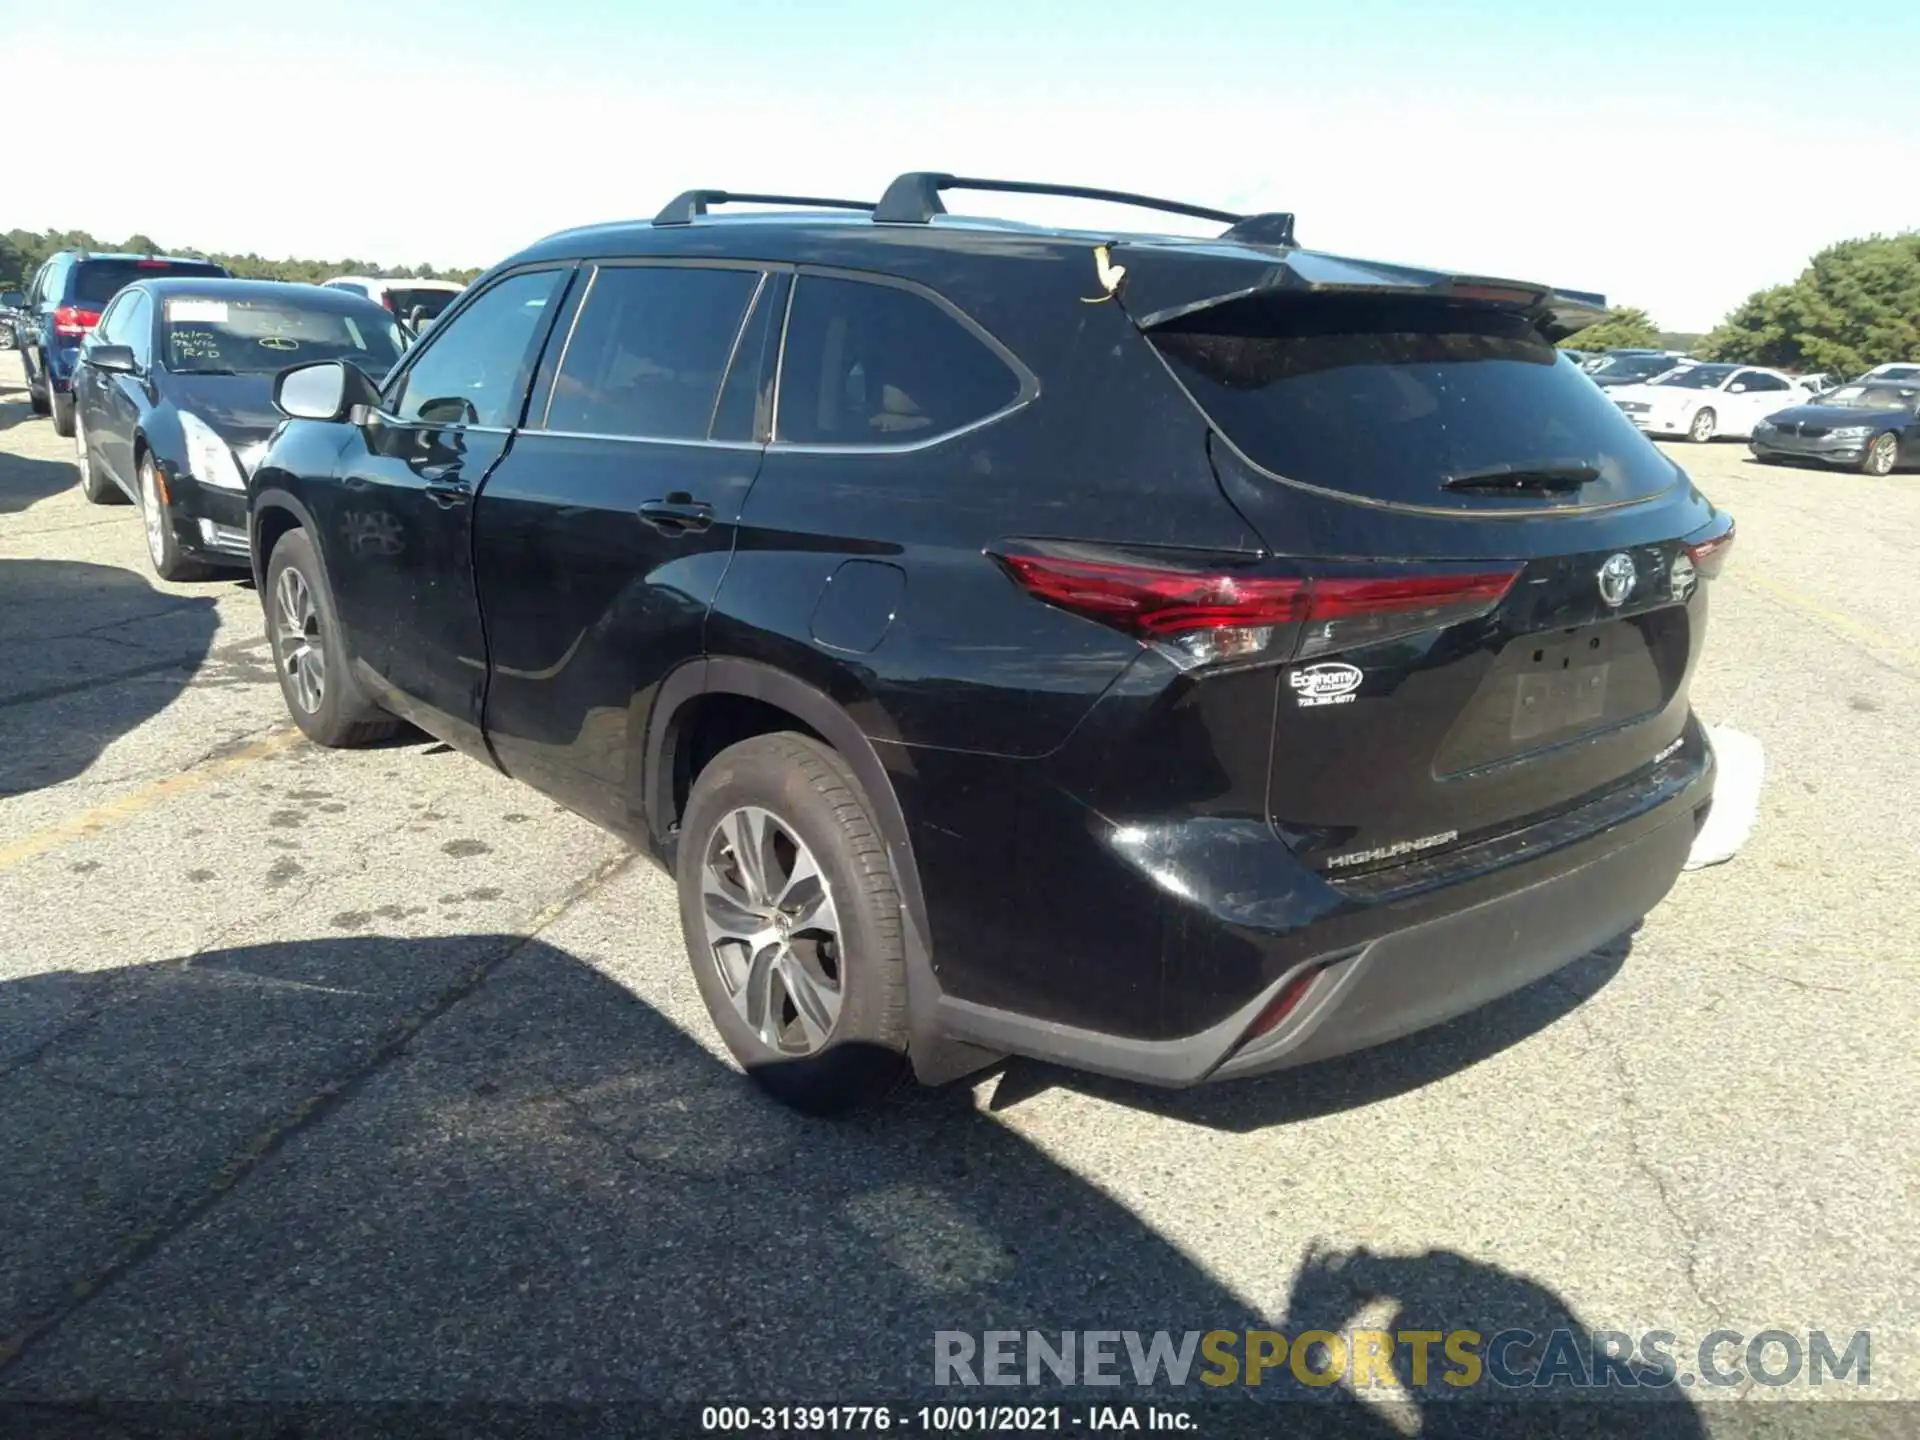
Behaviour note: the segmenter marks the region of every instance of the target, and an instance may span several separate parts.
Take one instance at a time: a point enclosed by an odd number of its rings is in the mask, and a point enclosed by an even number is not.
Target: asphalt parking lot
[[[1705,718],[1758,736],[1769,764],[1759,829],[1732,864],[1691,874],[1636,933],[1492,1009],[1386,1049],[1296,1074],[1171,1095],[1016,1065],[973,1084],[909,1094],[852,1123],[803,1121],[759,1099],[726,1061],[687,972],[670,884],[583,820],[425,739],[343,754],[296,742],[271,675],[255,593],[237,581],[171,586],[152,577],[133,509],[88,507],[73,485],[69,445],[28,412],[15,356],[0,358],[0,1213],[0,1398],[869,1400],[924,1388],[936,1329],[1501,1328],[1872,1331],[1872,1386],[1826,1386],[1823,1398],[1920,1399],[1913,1282],[1920,1273],[1920,818],[1920,481],[1755,466],[1739,442],[1672,449],[1741,528],[1693,695]]]

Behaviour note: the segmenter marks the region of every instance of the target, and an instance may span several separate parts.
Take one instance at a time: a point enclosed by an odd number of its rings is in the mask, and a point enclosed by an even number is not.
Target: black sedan
[[[1851,384],[1822,396],[1817,401],[1773,413],[1753,428],[1749,446],[1756,457],[1766,461],[1803,461],[1854,468],[1870,475],[1885,476],[1902,466],[1920,465],[1920,386],[1905,382],[1894,384]]]
[[[128,499],[143,509],[149,552],[156,572],[168,581],[201,578],[214,569],[249,567],[245,480],[281,417],[271,404],[274,375],[289,366],[319,360],[349,360],[377,381],[397,362],[405,343],[393,316],[366,299],[314,286],[224,279],[149,280],[128,286],[114,298],[80,352],[74,378],[76,462],[83,494],[96,504]]]

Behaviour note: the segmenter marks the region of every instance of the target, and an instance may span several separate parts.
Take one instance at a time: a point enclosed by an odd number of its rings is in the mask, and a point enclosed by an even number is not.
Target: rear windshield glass
[[[167,299],[163,323],[163,342],[166,369],[175,373],[272,374],[295,364],[327,360],[348,360],[377,381],[397,362],[402,347],[399,332],[392,318],[373,310],[348,314],[278,302],[172,297]]]
[[[102,306],[123,288],[137,280],[198,276],[221,277],[227,273],[219,267],[208,263],[193,262],[88,260],[77,263],[72,283],[72,304]]]
[[[1151,339],[1212,422],[1260,467],[1286,478],[1384,501],[1448,505],[1458,498],[1443,481],[1498,469],[1592,467],[1600,476],[1588,500],[1618,500],[1661,491],[1672,483],[1673,469],[1608,398],[1519,314],[1437,301],[1317,298],[1256,299],[1215,307],[1152,332]]]
[[[430,289],[409,289],[393,288],[388,291],[393,312],[403,319],[409,318],[416,307],[420,308],[424,319],[436,319],[458,296],[458,292]]]

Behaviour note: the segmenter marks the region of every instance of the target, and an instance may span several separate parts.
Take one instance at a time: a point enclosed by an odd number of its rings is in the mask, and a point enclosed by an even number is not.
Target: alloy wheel
[[[827,880],[812,852],[787,823],[763,807],[745,806],[723,815],[708,839],[701,872],[702,902],[709,955],[737,1014],[764,1045],[786,1056],[808,1056],[825,1048],[839,1018],[843,993],[842,944],[839,920]]]
[[[145,457],[140,464],[140,490],[146,540],[152,562],[157,570],[164,569],[167,563],[167,529],[169,519],[165,504],[160,495],[157,468],[150,457]]]
[[[1875,438],[1870,444],[1867,456],[1866,473],[1876,476],[1886,476],[1893,471],[1897,444],[1896,437],[1890,434],[1884,434]]]
[[[291,697],[304,713],[315,714],[325,699],[325,657],[318,612],[311,587],[300,570],[290,565],[281,571],[275,586],[275,652]]]
[[[1691,438],[1696,442],[1703,443],[1711,439],[1714,433],[1716,420],[1712,411],[1702,409],[1694,418],[1690,427]]]

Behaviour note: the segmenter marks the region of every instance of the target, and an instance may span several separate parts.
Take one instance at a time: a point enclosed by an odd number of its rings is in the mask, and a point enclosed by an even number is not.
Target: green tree
[[[1616,306],[1609,309],[1606,318],[1560,341],[1560,347],[1594,351],[1616,348],[1655,348],[1658,344],[1660,331],[1646,311],[1633,307]]]
[[[1768,365],[1790,370],[1832,371],[1850,375],[1889,361],[1920,359],[1920,230],[1888,237],[1877,235],[1841,242],[1820,252],[1794,281],[1752,294],[1710,333],[1700,349],[1708,358]]]

